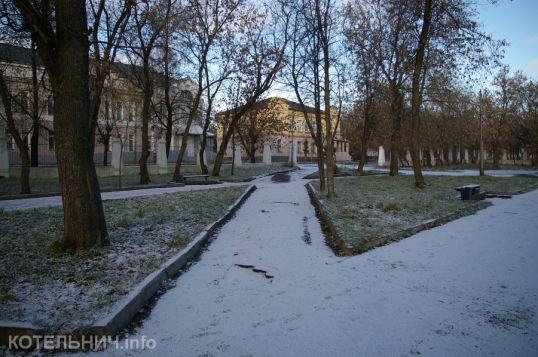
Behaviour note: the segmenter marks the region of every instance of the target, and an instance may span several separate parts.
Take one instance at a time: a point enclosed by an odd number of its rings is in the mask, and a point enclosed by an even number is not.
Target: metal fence
[[[53,147],[49,147],[49,145],[45,144],[38,144],[38,162],[40,166],[55,166],[57,162],[56,161],[56,155]],[[8,157],[10,166],[17,166],[21,165],[20,152],[17,147],[14,145],[11,147],[8,146]]]
[[[57,163],[55,149],[46,144],[40,144],[38,151],[38,166],[56,166]],[[104,145],[99,145],[95,147],[94,158],[94,163],[96,166],[107,166],[111,165],[112,151],[108,150],[105,154]],[[124,165],[137,165],[142,155],[142,146],[137,146],[131,149],[125,148],[122,159]],[[21,161],[19,151],[16,146],[8,147],[8,156],[10,166],[21,166]],[[184,157],[183,162],[189,164],[193,164],[197,163],[196,150],[186,150]],[[176,162],[179,153],[179,149],[173,149],[169,151],[168,159],[168,163],[172,164]],[[217,154],[206,147],[206,155],[207,163],[213,163]],[[149,164],[157,164],[157,155],[155,150],[151,150],[147,162]],[[106,165],[105,164],[106,157]]]

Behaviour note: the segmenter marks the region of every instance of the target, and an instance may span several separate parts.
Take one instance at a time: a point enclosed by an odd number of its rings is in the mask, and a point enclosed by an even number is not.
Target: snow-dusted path
[[[221,183],[223,184],[207,185],[191,185],[179,187],[172,187],[156,188],[119,191],[105,192],[101,193],[102,200],[107,200],[122,199],[136,197],[148,196],[186,191],[205,190],[215,188],[219,188],[237,185],[246,185],[246,183]],[[7,211],[22,210],[62,205],[61,196],[52,196],[50,197],[44,197],[17,199],[0,201],[0,209]]]
[[[538,343],[538,190],[506,201],[497,199],[494,206],[473,215],[361,255],[347,258],[337,257],[325,246],[319,226],[300,177],[304,171],[292,174],[292,183],[271,183],[269,178],[258,180],[258,189],[238,212],[236,217],[225,225],[202,258],[177,280],[177,284],[163,295],[133,337],[145,336],[157,340],[156,350],[136,351],[107,350],[106,355],[195,356],[399,356],[419,354],[430,356],[536,356]],[[256,265],[275,277],[271,280],[250,270],[237,267],[236,263]],[[305,233],[312,241],[311,245],[304,243]]]

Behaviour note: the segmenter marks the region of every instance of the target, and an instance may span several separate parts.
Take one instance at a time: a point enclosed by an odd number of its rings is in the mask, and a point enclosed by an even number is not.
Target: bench
[[[177,175],[174,180],[176,182],[185,182],[189,179],[201,178],[203,177],[205,179],[206,183],[209,176],[210,175],[204,174],[198,174],[194,175]]]
[[[480,192],[480,185],[476,184],[468,184],[470,185],[460,186],[455,189],[461,193],[461,200],[470,200],[475,198]]]

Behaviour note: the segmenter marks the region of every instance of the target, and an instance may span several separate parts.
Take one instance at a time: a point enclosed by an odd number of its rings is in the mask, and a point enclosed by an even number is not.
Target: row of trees
[[[464,162],[466,149],[470,162],[477,162],[480,148],[480,115],[483,120],[484,145],[485,151],[491,155],[494,167],[497,167],[504,153],[515,159],[527,158],[524,152],[532,157],[533,165],[537,163],[538,152],[535,145],[538,140],[537,94],[538,85],[536,81],[530,80],[520,73],[510,74],[506,67],[495,76],[491,85],[479,95],[446,78],[440,78],[425,88],[423,108],[421,114],[420,138],[422,154],[422,164],[429,166],[433,164],[458,164]],[[360,136],[366,132],[363,105],[357,105],[347,113],[344,129],[350,141],[350,152],[355,158],[367,153],[362,146],[363,140]],[[379,101],[375,111],[376,121],[369,128],[369,147],[374,148],[378,146],[391,147],[390,135],[391,129],[389,102]],[[411,135],[411,124],[408,120],[402,127],[402,136],[408,139]],[[397,159],[400,164],[410,164],[404,152]],[[406,151],[410,148],[409,141],[402,141],[402,147]],[[404,116],[408,116],[410,110],[408,106],[404,110]]]
[[[15,35],[22,44],[31,40],[45,70],[54,101],[54,129],[59,177],[62,190],[64,213],[64,233],[62,241],[66,248],[79,249],[107,242],[107,232],[93,159],[93,153],[96,133],[100,131],[99,122],[105,83],[118,59],[130,66],[131,81],[137,85],[143,95],[141,120],[142,142],[142,156],[139,162],[141,185],[149,182],[147,163],[149,152],[148,128],[153,116],[156,81],[164,88],[165,117],[161,118],[166,128],[167,147],[169,148],[175,110],[172,86],[174,81],[183,76],[193,77],[196,87],[187,109],[182,141],[173,176],[180,174],[190,128],[195,119],[203,117],[204,139],[211,124],[215,99],[226,81],[237,87],[240,110],[231,118],[230,131],[225,132],[223,142],[219,149],[212,173],[218,176],[231,133],[241,118],[271,86],[277,74],[284,65],[284,55],[288,40],[288,6],[283,2],[271,7],[239,0],[180,1],[172,0],[138,0],[115,2],[102,0],[76,1],[40,1],[26,0],[12,1],[2,0],[0,4],[0,15],[3,34]],[[23,155],[29,153],[25,138],[31,130],[18,131],[11,104],[16,102],[4,80],[3,70],[1,80],[3,112],[9,130]],[[203,145],[199,157],[204,158]]]
[[[32,38],[48,75],[54,98],[54,130],[57,143],[58,165],[64,205],[64,246],[77,249],[105,242],[107,234],[92,156],[104,84],[115,61],[128,62],[136,75],[134,79],[143,94],[142,117],[142,156],[139,162],[141,185],[149,182],[147,159],[149,155],[148,129],[153,113],[156,82],[164,88],[165,108],[160,119],[166,129],[167,148],[169,149],[175,110],[185,110],[184,134],[173,176],[180,175],[189,129],[195,120],[202,117],[204,130],[200,157],[203,161],[206,135],[216,109],[232,109],[222,130],[222,138],[211,173],[218,177],[227,147],[237,129],[249,121],[248,114],[277,80],[294,93],[317,149],[321,189],[331,198],[335,195],[333,175],[336,167],[333,143],[344,112],[347,126],[361,129],[351,141],[360,141],[361,155],[360,166],[366,162],[366,150],[375,139],[376,127],[383,126],[389,137],[391,157],[399,158],[403,141],[411,146],[417,187],[424,186],[419,157],[420,140],[430,123],[426,116],[439,116],[442,124],[446,114],[440,105],[430,104],[439,98],[438,91],[447,90],[459,95],[451,86],[456,78],[467,77],[498,62],[503,43],[495,41],[482,32],[474,19],[476,11],[473,2],[461,0],[351,0],[343,5],[335,0],[281,0],[267,4],[244,0],[129,0],[121,2],[100,0],[12,0],[1,0],[1,26]],[[188,108],[174,105],[173,79],[189,75],[196,84]],[[398,175],[398,160],[391,160],[391,175]],[[314,120],[310,120],[309,107],[314,108]],[[209,170],[203,162],[204,173]]]
[[[476,3],[458,0],[390,1],[374,1],[365,2],[358,1],[345,7],[347,22],[344,30],[347,47],[352,54],[356,73],[358,98],[351,117],[359,120],[362,128],[359,172],[367,159],[366,152],[373,135],[383,116],[389,116],[390,125],[383,128],[391,134],[389,142],[391,160],[390,175],[397,175],[403,144],[411,149],[416,186],[422,188],[425,184],[421,168],[421,137],[426,137],[425,128],[433,123],[424,124],[426,108],[430,114],[437,112],[442,116],[451,115],[442,109],[448,103],[443,103],[442,93],[453,93],[453,86],[460,79],[470,79],[479,71],[485,71],[499,64],[504,42],[494,40],[481,31],[476,21]],[[467,103],[450,104],[450,108],[456,110]]]

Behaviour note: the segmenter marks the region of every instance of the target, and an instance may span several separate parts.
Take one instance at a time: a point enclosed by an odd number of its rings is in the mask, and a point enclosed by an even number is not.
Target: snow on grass
[[[244,192],[244,187],[225,188],[109,201],[104,202],[106,216],[111,245],[95,248],[73,255],[59,252],[53,243],[61,237],[63,228],[63,215],[60,207],[0,213],[0,320],[26,321],[55,333],[70,333],[77,327],[90,325],[98,318],[109,312],[113,304],[126,294],[147,275],[156,269],[167,259],[178,252],[208,224],[220,217],[226,208]]]
[[[380,176],[378,177],[366,177],[344,178],[335,181],[336,198],[332,200],[324,200],[323,202],[335,224],[342,239],[351,247],[357,247],[366,241],[412,227],[431,219],[436,219],[465,208],[473,208],[480,209],[489,205],[488,201],[460,201],[460,194],[455,188],[466,184],[475,183],[481,185],[481,191],[514,192],[538,184],[538,179],[526,177],[487,177],[443,176],[427,177],[427,188],[420,189],[414,188],[414,178],[410,176],[400,176],[394,177]],[[318,196],[323,199],[323,195],[318,192]]]

